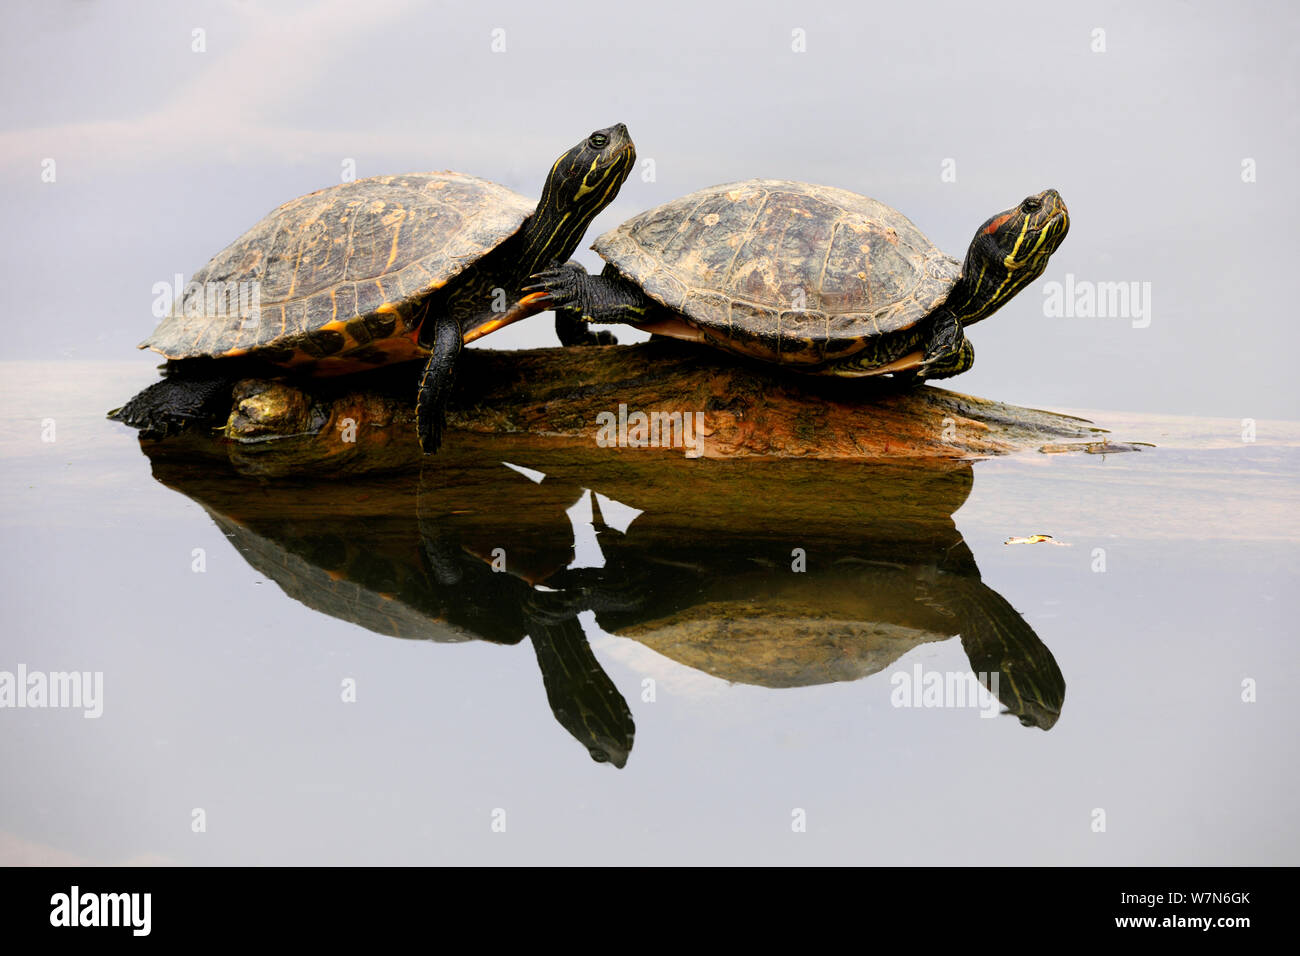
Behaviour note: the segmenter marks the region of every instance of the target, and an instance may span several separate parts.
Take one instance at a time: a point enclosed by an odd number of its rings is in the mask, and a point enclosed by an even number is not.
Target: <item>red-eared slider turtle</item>
[[[167,376],[109,415],[155,438],[228,411],[233,381],[272,367],[309,375],[338,375],[428,356],[418,391],[418,433],[425,452],[437,450],[457,356],[467,335],[505,314],[513,320],[550,308],[545,295],[520,293],[529,274],[568,257],[576,248],[592,219],[615,197],[636,159],[626,127],[621,124],[592,133],[554,162],[538,203],[485,180],[450,171],[367,178],[309,194],[280,206],[195,273],[184,298],[142,345],[168,357]],[[223,308],[208,308],[209,297],[220,300]]]
[[[993,313],[1040,273],[1068,230],[1068,213],[1059,193],[1049,188],[990,218],[978,229],[962,264],[942,252],[899,212],[873,199],[836,188],[773,180],[754,180],[707,188],[644,213],[600,237],[593,246],[609,263],[600,276],[590,276],[576,263],[557,265],[539,273],[524,291],[547,290],[555,307],[571,311],[589,323],[625,322],[662,335],[695,341],[807,372],[851,377],[904,372],[913,381],[953,376],[971,367],[975,355],[963,329]]]

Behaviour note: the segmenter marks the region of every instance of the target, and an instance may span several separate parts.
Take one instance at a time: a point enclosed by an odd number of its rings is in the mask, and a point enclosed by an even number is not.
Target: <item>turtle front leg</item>
[[[955,376],[969,369],[974,364],[974,349],[968,339],[963,338],[958,351],[948,356],[940,358],[931,364],[921,366],[914,370],[916,378],[916,385],[927,379],[941,379]]]
[[[974,360],[974,350],[957,320],[950,314],[945,313],[936,320],[926,341],[923,363],[914,370],[918,379],[938,379],[956,376],[972,367]]]
[[[546,292],[557,313],[557,332],[559,315],[567,313],[566,321],[575,320],[586,323],[622,323],[635,324],[646,316],[653,304],[638,287],[621,278],[610,266],[599,276],[591,276],[580,263],[570,261],[541,271],[530,277],[532,283],[524,287],[523,292]]]
[[[612,332],[591,330],[578,311],[554,306],[556,334],[564,347],[616,344],[617,340]],[[536,281],[541,275],[562,270],[571,270],[586,276],[585,268],[578,262],[571,260],[562,266],[555,266],[533,277]],[[531,289],[543,291],[532,285]]]
[[[431,352],[420,381],[417,402],[417,431],[424,454],[433,454],[440,448],[445,424],[446,409],[454,381],[456,361],[462,348],[462,331],[454,316],[442,315],[434,319],[426,319],[433,322],[432,333],[428,342]]]

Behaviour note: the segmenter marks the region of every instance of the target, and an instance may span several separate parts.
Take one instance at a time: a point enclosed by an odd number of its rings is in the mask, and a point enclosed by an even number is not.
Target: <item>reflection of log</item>
[[[502,352],[474,349],[463,354],[449,418],[448,451],[475,433],[498,441],[502,453],[607,446],[611,437],[621,439],[608,455],[633,447],[638,455],[715,458],[910,459],[971,458],[1053,446],[1058,450],[1104,439],[1104,432],[1083,419],[1004,404],[928,386],[904,392],[882,379],[844,380],[796,374],[731,359],[722,353],[674,342],[654,341],[639,345]],[[413,429],[414,374],[408,369],[383,370],[378,389],[357,380],[312,386],[310,396],[287,384],[248,379],[236,388],[235,408],[223,433],[240,443],[230,454],[244,463],[260,460],[267,475],[328,469],[350,472],[415,465],[421,458]],[[699,426],[683,434],[664,426],[638,449],[637,412]],[[612,425],[601,432],[602,419],[630,425],[617,436]]]
[[[304,605],[384,634],[452,641],[475,637],[509,645],[531,635],[555,717],[595,755],[621,765],[631,746],[634,722],[624,702],[587,647],[576,617],[589,611],[603,632],[638,641],[666,657],[732,682],[782,688],[856,679],[880,672],[919,644],[958,635],[975,671],[1000,675],[991,689],[1020,718],[1045,729],[1054,725],[1064,698],[1064,679],[1050,651],[1008,602],[985,583],[951,516],[967,499],[974,476],[971,462],[886,463],[768,460],[693,462],[680,458],[573,448],[529,451],[519,462],[532,469],[527,476],[502,463],[491,436],[468,436],[422,471],[342,481],[259,483],[169,457],[176,445],[150,445],[155,477],[201,503],[246,560]]]

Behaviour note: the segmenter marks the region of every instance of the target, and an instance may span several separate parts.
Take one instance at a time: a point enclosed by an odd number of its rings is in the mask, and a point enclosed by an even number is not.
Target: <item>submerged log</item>
[[[582,448],[716,459],[760,458],[857,460],[904,459],[969,459],[1049,447],[1056,451],[1106,442],[1106,432],[1082,418],[1010,405],[929,386],[907,390],[880,379],[847,380],[795,374],[669,340],[633,345],[514,351],[467,350],[462,357],[448,419],[447,448],[475,436],[496,436],[502,449],[549,450]],[[261,380],[240,382],[223,436],[233,442],[231,458],[263,460],[268,474],[317,469],[353,472],[416,466],[422,459],[414,429],[414,370],[388,369],[378,378],[323,385]]]

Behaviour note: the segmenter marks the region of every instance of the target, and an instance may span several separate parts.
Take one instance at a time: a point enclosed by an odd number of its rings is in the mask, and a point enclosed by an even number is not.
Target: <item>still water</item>
[[[582,465],[532,450],[518,457],[507,438],[461,442],[417,473],[311,483],[261,480],[240,460],[193,462],[102,418],[149,378],[138,363],[5,363],[3,370],[4,631],[0,672],[102,674],[96,718],[84,706],[0,708],[0,855],[4,862],[341,863],[550,862],[1292,864],[1297,861],[1296,647],[1300,426],[1259,422],[1254,442],[1241,441],[1241,422],[1089,414],[1119,438],[1158,445],[1127,455],[1025,455],[923,468],[855,463],[671,461],[626,451]]]

